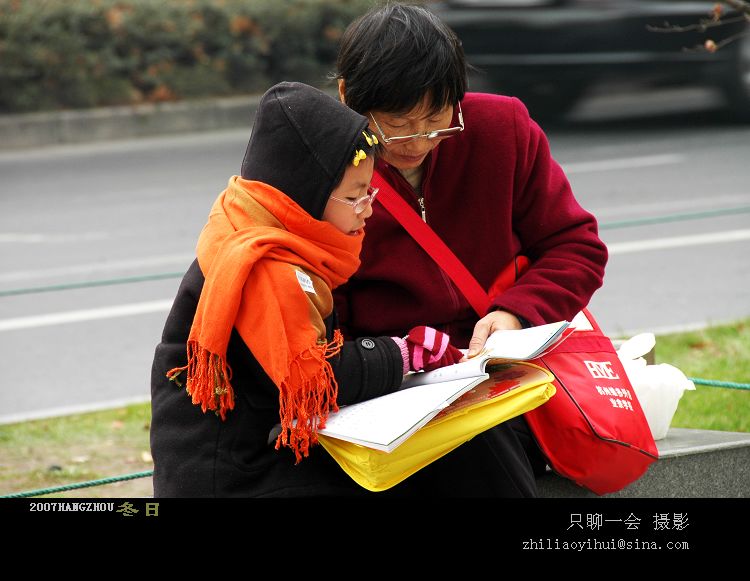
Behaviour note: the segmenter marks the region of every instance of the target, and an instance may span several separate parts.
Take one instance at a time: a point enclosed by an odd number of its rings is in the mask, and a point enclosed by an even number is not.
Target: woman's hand
[[[494,331],[501,330],[517,330],[524,327],[516,316],[506,311],[498,310],[485,316],[476,323],[472,337],[469,344],[469,349],[465,358],[470,358],[480,353],[484,346],[487,339]]]

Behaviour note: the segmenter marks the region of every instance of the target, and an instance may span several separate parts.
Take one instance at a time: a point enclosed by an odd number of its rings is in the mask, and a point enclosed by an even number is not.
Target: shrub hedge
[[[333,68],[339,38],[349,22],[375,4],[374,0],[0,0],[0,113],[5,113],[157,102],[199,97],[261,92],[279,80],[298,80],[322,87]]]

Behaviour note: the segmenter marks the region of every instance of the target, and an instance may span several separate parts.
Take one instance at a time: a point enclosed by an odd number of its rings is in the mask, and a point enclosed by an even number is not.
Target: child
[[[316,443],[316,427],[338,407],[398,390],[405,372],[456,363],[462,355],[443,333],[414,329],[406,338],[370,337],[344,342],[333,309],[332,289],[342,284],[357,270],[365,223],[377,192],[369,187],[378,141],[368,130],[368,120],[317,89],[298,83],[279,83],[263,95],[242,166],[242,176],[233,176],[214,204],[197,244],[197,257],[183,279],[154,358],[152,370],[152,413],[151,436],[155,496],[296,496],[365,494]]]

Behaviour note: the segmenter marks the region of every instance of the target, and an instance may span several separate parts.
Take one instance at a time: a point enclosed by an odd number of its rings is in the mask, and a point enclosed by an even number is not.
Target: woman
[[[372,10],[346,28],[337,59],[339,96],[343,102],[369,119],[371,129],[384,147],[374,169],[440,237],[490,295],[490,308],[480,317],[437,264],[380,204],[375,204],[357,273],[334,294],[344,333],[399,335],[420,321],[448,333],[455,345],[479,352],[490,332],[572,319],[601,285],[608,252],[599,237],[596,219],[579,205],[562,170],[550,154],[547,138],[518,99],[497,95],[467,93],[467,67],[461,45],[454,33],[429,11],[417,6],[392,4]],[[525,443],[537,474],[545,467],[522,419],[502,425],[461,447],[431,468],[447,473],[481,465],[486,473],[467,480],[466,493],[535,495],[532,471],[519,445]],[[530,259],[530,265],[510,289],[496,292],[494,285],[500,273],[520,255]]]
[[[433,368],[456,362],[462,354],[435,332],[431,343],[413,333],[405,339],[382,336],[343,342],[333,310],[332,289],[344,282],[357,268],[365,221],[370,217],[375,193],[370,187],[377,141],[367,130],[368,120],[317,89],[298,83],[278,83],[262,97],[240,176],[233,176],[214,204],[197,244],[197,257],[183,279],[153,360],[151,445],[154,462],[154,493],[156,497],[269,497],[365,494],[316,443],[317,426],[338,406],[372,398],[397,390],[406,371]],[[393,495],[407,494],[408,486],[396,488]]]

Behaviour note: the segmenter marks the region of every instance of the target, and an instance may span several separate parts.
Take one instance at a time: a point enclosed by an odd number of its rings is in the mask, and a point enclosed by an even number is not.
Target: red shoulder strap
[[[486,292],[463,264],[439,237],[403,199],[395,191],[376,171],[371,180],[373,186],[379,188],[379,193],[377,198],[385,208],[425,250],[449,276],[465,296],[480,318],[487,314],[490,302],[489,298]]]

